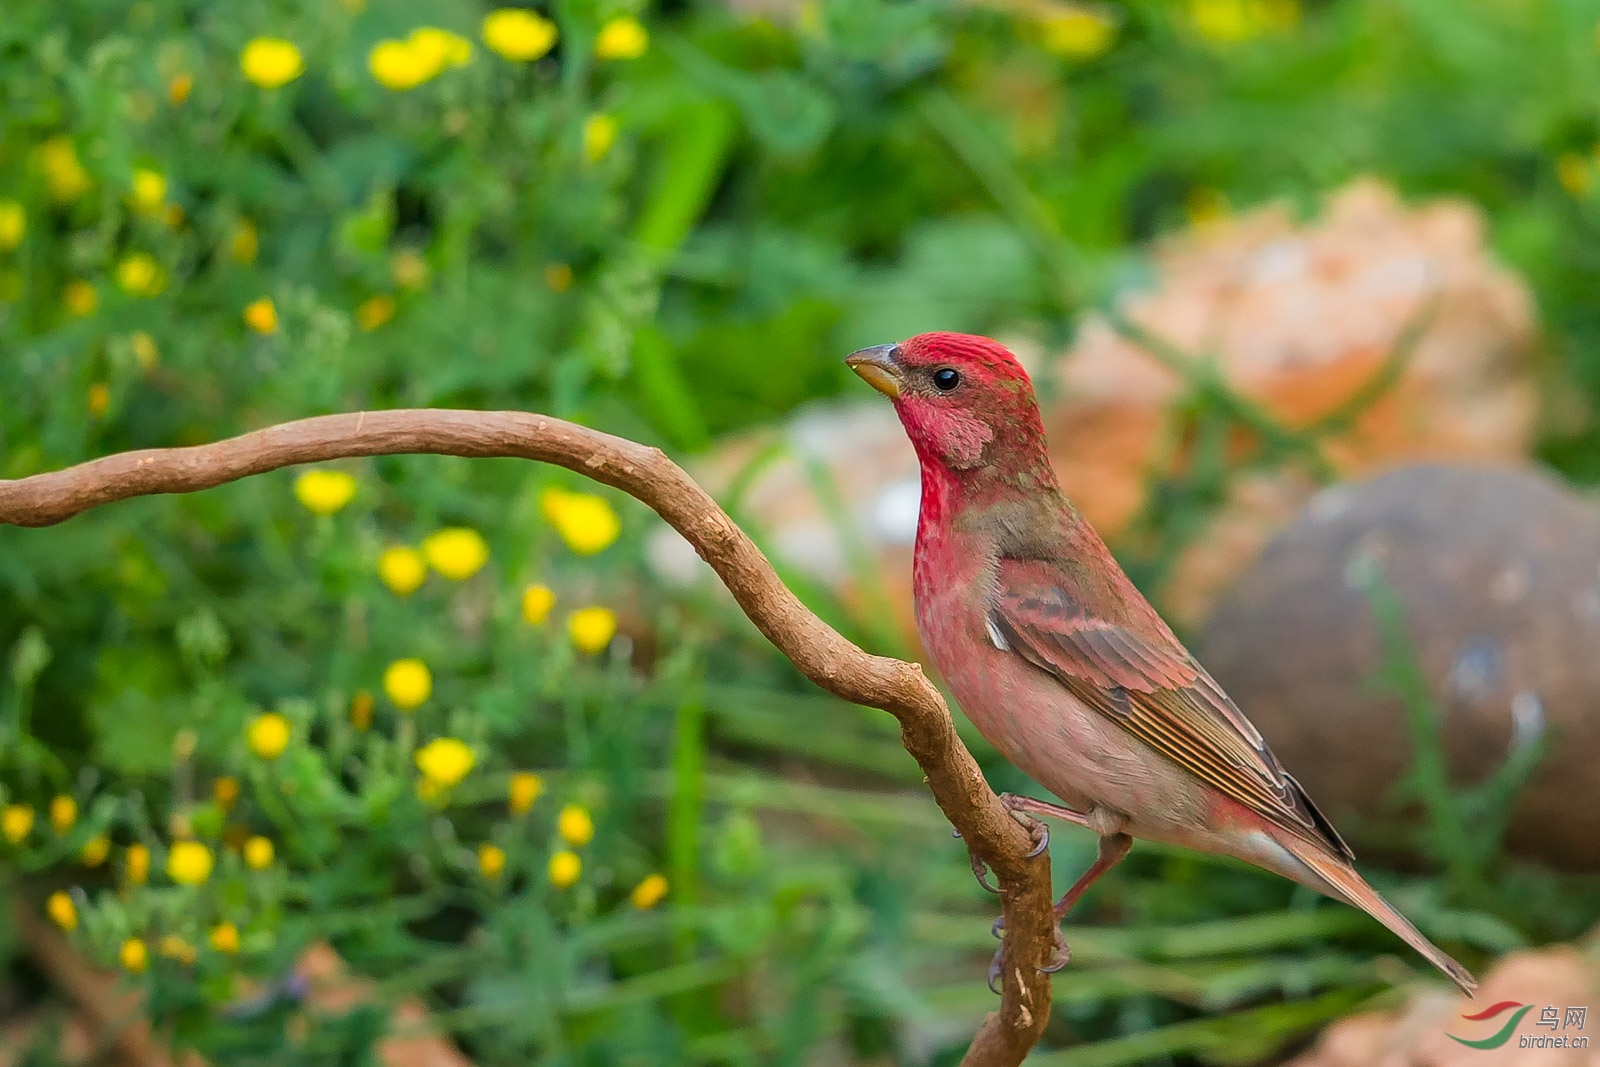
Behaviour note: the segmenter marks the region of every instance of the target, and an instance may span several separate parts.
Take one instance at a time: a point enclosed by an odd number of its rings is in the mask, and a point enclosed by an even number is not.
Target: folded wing
[[[1195,660],[1170,634],[1140,632],[1148,627],[1107,622],[1073,599],[1051,563],[1002,559],[987,622],[998,643],[1054,677],[1082,701],[1206,783],[1278,825],[1348,861],[1354,858],[1347,845],[1269,750],[1258,731]]]

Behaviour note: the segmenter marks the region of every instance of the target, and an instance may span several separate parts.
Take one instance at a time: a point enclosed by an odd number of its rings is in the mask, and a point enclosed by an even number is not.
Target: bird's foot
[[[1057,973],[1066,967],[1072,958],[1071,950],[1058,926],[1054,933],[1054,950],[1050,959],[1038,969],[1040,973],[1051,974]],[[1000,995],[1001,991],[998,986],[1002,973],[1002,964],[1004,952],[1003,947],[994,954],[988,970],[988,987],[993,994]],[[991,932],[997,938],[1003,938],[1005,924],[1003,915],[995,921]]]
[[[980,886],[989,892],[996,894],[1000,893],[999,887],[990,883],[988,879],[989,870],[986,864],[969,848],[969,859],[973,873]],[[952,828],[952,836],[957,839],[962,839],[962,835],[959,829]]]
[[[969,852],[969,858],[974,876],[981,887],[991,893],[1000,894],[1000,888],[996,885],[992,885],[988,880],[989,871],[987,866],[975,853]]]
[[[1050,833],[1046,823],[1030,815],[1013,813],[1028,831],[1029,830],[1034,839],[1034,846],[1029,852],[1025,854],[1027,859],[1037,857],[1047,849],[1050,839]]]
[[[1072,957],[1071,949],[1058,925],[1054,932],[1054,950],[1051,960],[1039,968],[1040,973],[1051,974],[1059,972],[1067,966]]]
[[[1001,802],[1017,821],[1029,831],[1034,843],[1030,851],[1025,854],[1026,859],[1040,856],[1048,847],[1050,838],[1049,827],[1034,814],[1045,814],[1069,819],[1082,824],[1085,816],[1065,808],[1030,798],[1007,793],[999,795]],[[985,890],[997,894],[1001,891],[997,886],[990,883],[988,866],[969,848],[969,857],[975,878]],[[952,836],[957,839],[964,837],[958,829],[952,828]]]

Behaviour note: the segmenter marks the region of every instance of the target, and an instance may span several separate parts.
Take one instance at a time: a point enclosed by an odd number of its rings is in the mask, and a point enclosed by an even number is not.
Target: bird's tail
[[[1447,977],[1465,994],[1470,997],[1478,985],[1474,976],[1455,960],[1432,943],[1374,889],[1348,864],[1313,847],[1303,846],[1298,848],[1290,847],[1296,857],[1333,891],[1332,895],[1366,912],[1414,948]]]

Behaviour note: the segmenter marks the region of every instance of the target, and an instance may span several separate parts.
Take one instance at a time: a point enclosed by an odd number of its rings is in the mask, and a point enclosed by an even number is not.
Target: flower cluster
[[[475,51],[472,41],[457,32],[436,26],[418,26],[403,38],[386,38],[373,44],[367,54],[368,71],[377,83],[393,92],[404,92],[430,82],[449,69],[472,64]],[[500,8],[486,14],[479,27],[481,39],[490,51],[512,63],[534,62],[548,54],[561,38],[557,24],[533,11],[517,8]],[[246,80],[264,89],[278,89],[299,78],[306,70],[303,52],[294,42],[279,37],[257,37],[248,42],[240,53],[240,68]],[[601,25],[594,39],[594,53],[600,60],[619,61],[637,59],[649,50],[649,33],[641,22],[630,16],[618,16]],[[193,82],[173,80],[168,91],[176,104],[186,100]]]
[[[394,91],[406,91],[432,80],[449,67],[463,66],[471,62],[473,55],[473,44],[461,35],[436,27],[419,27],[404,39],[386,39],[375,44],[369,53],[368,64],[372,76],[384,87]]]

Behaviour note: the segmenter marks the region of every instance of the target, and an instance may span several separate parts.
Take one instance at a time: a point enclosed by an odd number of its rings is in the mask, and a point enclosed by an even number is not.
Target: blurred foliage
[[[1486,209],[1497,249],[1532,281],[1548,330],[1553,403],[1545,455],[1576,478],[1600,480],[1600,446],[1588,399],[1599,394],[1600,64],[1595,0],[1193,0],[1187,3],[629,2],[562,0],[511,16],[468,1],[9,2],[0,29],[0,477],[17,477],[123,448],[193,443],[316,412],[410,405],[540,409],[684,452],[845,387],[844,352],[929,329],[1022,329],[1059,344],[1078,312],[1142,273],[1139,242],[1223,210],[1283,196],[1301,206],[1358,173],[1381,173],[1410,195],[1464,194]],[[417,993],[479,1064],[951,1062],[985,1009],[989,911],[887,719],[816,696],[722,600],[661,591],[641,563],[647,515],[560,472],[511,462],[390,457],[300,479],[288,471],[183,499],[137,500],[45,532],[0,529],[0,779],[9,888],[142,986],[177,1039],[220,1063],[359,1061],[383,1027],[384,1007],[304,1022],[290,964],[308,943],[326,939],[378,984],[379,1004]],[[1365,917],[1238,866],[1143,845],[1086,904],[1047,1043],[1057,1064],[1256,1060],[1404,979],[1414,962]],[[1472,963],[1528,940],[1575,934],[1587,913],[1557,879],[1466,852],[1440,855],[1449,879],[1381,880],[1421,926]],[[1216,427],[1250,415],[1224,390],[1197,388],[1194,418]],[[807,588],[816,608],[860,640],[883,627]],[[1088,862],[1093,846],[1063,832],[1052,849],[1064,883]],[[1176,507],[1147,534],[1170,549],[1193,527]],[[972,737],[1000,787],[1025,785]],[[1433,793],[1432,812],[1457,821],[1472,809]],[[1216,498],[1220,483],[1173,487],[1172,498]]]

